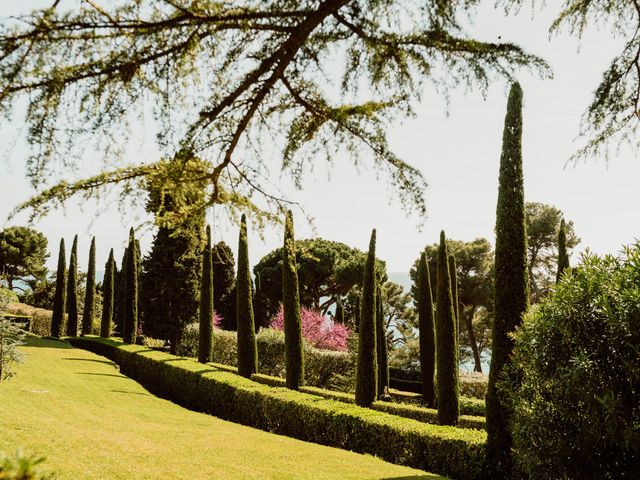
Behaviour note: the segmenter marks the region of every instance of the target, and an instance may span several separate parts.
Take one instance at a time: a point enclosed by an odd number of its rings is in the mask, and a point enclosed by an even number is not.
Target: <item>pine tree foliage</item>
[[[82,321],[82,335],[93,334],[93,323],[95,312],[95,277],[96,271],[95,262],[96,250],[95,237],[93,237],[90,245],[89,260],[85,291],[85,298]]]
[[[236,285],[237,289],[236,306],[238,358],[238,373],[243,376],[250,377],[253,373],[257,373],[258,363],[257,345],[256,341],[253,308],[253,300],[248,250],[246,217],[243,213],[241,219],[239,237],[237,277]]]
[[[276,220],[267,209],[259,207],[249,195],[258,191],[267,204],[281,203],[269,190],[261,140],[275,138],[283,161],[281,167],[298,183],[320,154],[331,160],[338,148],[348,151],[355,160],[370,159],[378,172],[386,176],[406,208],[424,214],[424,181],[420,173],[389,150],[385,124],[395,116],[413,114],[423,88],[416,88],[427,78],[441,91],[460,85],[485,91],[494,78],[509,78],[522,67],[544,73],[546,64],[513,44],[484,42],[470,38],[458,18],[474,14],[477,1],[351,0],[281,0],[216,2],[127,0],[65,7],[59,2],[5,23],[0,31],[0,114],[5,115],[21,98],[27,101],[28,140],[34,147],[28,170],[34,182],[42,185],[59,160],[71,164],[86,148],[87,137],[104,150],[105,165],[121,157],[131,132],[128,125],[139,121],[149,105],[159,123],[160,144],[168,156],[187,149],[207,161],[206,168],[195,171],[188,178],[208,178],[213,188],[206,204],[226,203],[232,215],[248,208],[256,219]],[[142,177],[153,176],[164,168],[160,163],[109,171],[75,184],[62,182],[23,205],[39,213],[74,194],[100,195],[102,188],[119,182],[134,187]],[[341,95],[330,95],[324,87],[327,77]]]
[[[113,249],[111,248],[108,259],[105,265],[105,271],[102,290],[103,296],[103,302],[100,332],[100,336],[104,338],[109,338],[113,320],[115,276],[117,268],[115,262]]]
[[[443,425],[457,425],[459,418],[459,377],[457,333],[454,303],[445,234],[441,231],[437,262],[436,306],[435,315],[436,334],[437,390],[438,422]]]
[[[434,379],[436,362],[435,329],[434,312],[431,283],[427,259],[426,252],[422,252],[418,266],[418,281],[417,304],[418,311],[420,356],[421,374],[424,404],[432,409],[436,404]]]
[[[359,335],[355,400],[358,405],[368,407],[377,399],[377,377],[376,318],[376,282],[375,263],[376,229],[372,231],[362,285],[362,297],[360,301]]]
[[[292,212],[287,210],[285,221],[284,240],[282,262],[283,302],[285,346],[286,383],[288,388],[297,390],[304,384],[304,356],[298,278],[296,259],[293,218]]]
[[[64,331],[66,298],[66,266],[65,243],[63,237],[60,241],[56,278],[55,290],[52,317],[51,330],[51,335],[54,337],[58,337],[62,336]]]
[[[67,296],[66,301],[67,319],[66,336],[78,336],[79,330],[78,305],[77,270],[77,256],[78,236],[75,234],[70,255],[70,260],[68,272],[67,287]]]
[[[509,426],[510,410],[508,401],[497,387],[497,382],[503,378],[502,373],[512,354],[515,340],[510,336],[520,324],[528,304],[527,245],[522,158],[522,88],[516,83],[511,86],[505,118],[500,166],[499,187],[496,222],[494,322],[492,336],[492,354],[487,395],[487,431],[488,435],[487,450],[488,460],[494,475],[509,475],[511,468],[511,448],[512,442]]]

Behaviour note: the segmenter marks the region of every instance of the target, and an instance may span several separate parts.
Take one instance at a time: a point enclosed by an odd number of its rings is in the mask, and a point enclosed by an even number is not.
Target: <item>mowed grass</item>
[[[17,368],[18,376],[0,384],[0,451],[12,452],[21,447],[29,452],[46,456],[45,466],[60,479],[197,479],[201,478],[242,479],[444,479],[438,476],[388,463],[374,457],[304,442],[224,421],[212,416],[190,411],[152,395],[137,383],[119,373],[114,363],[105,358],[54,340],[30,338],[22,350],[26,355],[25,363]]]

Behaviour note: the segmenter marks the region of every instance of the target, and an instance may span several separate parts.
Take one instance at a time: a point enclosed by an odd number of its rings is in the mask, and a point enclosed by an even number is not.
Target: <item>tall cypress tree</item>
[[[211,362],[213,353],[213,321],[214,309],[213,278],[211,236],[211,230],[209,225],[206,226],[206,243],[202,255],[202,270],[199,315],[199,345],[198,358],[199,362],[204,363]]]
[[[336,323],[343,324],[345,323],[344,312],[344,307],[340,299],[338,299],[336,303],[336,308],[334,318],[334,322]]]
[[[356,295],[354,303],[354,328],[358,330],[359,333],[359,329],[361,310],[361,295]]]
[[[251,278],[248,253],[248,247],[246,217],[243,213],[241,220],[239,236],[238,261],[236,287],[236,311],[237,325],[238,373],[243,376],[248,377],[257,372],[258,363],[258,359],[253,312]]]
[[[362,297],[360,303],[359,336],[359,344],[357,368],[355,401],[359,406],[369,407],[377,398],[377,369],[376,334],[376,283],[375,260],[376,230],[373,229],[371,236],[367,260],[365,267],[362,286]]]
[[[296,257],[292,211],[287,211],[285,221],[283,256],[282,260],[283,304],[285,343],[286,383],[288,388],[297,390],[304,384],[304,364],[302,331]]]
[[[421,374],[424,404],[432,409],[435,405],[435,394],[434,381],[436,356],[435,345],[435,333],[434,314],[431,283],[426,253],[425,251],[421,255],[418,267],[418,295],[417,299],[418,307],[419,336]]]
[[[452,291],[452,295],[454,311],[456,331],[455,336],[457,344],[459,341],[459,333],[460,325],[459,306],[458,289],[457,272],[457,267],[455,258],[453,254],[448,254],[448,265]]]
[[[82,334],[85,335],[91,334],[93,330],[93,323],[95,311],[95,254],[96,256],[95,247],[95,237],[93,237],[91,242],[89,256],[89,260],[86,283],[85,294],[85,298],[82,323]]]
[[[558,237],[558,262],[557,269],[556,282],[557,284],[560,280],[564,271],[570,267],[568,253],[566,243],[566,224],[563,218],[561,221]]]
[[[511,449],[512,441],[509,425],[511,412],[504,394],[495,387],[501,378],[503,369],[508,362],[514,346],[514,342],[510,335],[520,323],[528,305],[527,244],[522,159],[522,91],[519,83],[514,83],[510,91],[504,127],[502,152],[500,163],[499,190],[497,207],[495,261],[495,305],[492,338],[492,355],[486,401],[487,407],[487,451],[488,463],[493,476],[507,477],[511,470]]]
[[[100,333],[100,337],[107,338],[110,336],[111,328],[111,324],[113,319],[114,301],[114,286],[115,273],[116,268],[113,249],[111,249],[105,267],[105,273],[103,283],[103,303]]]
[[[66,309],[68,313],[66,335],[74,337],[78,335],[78,309],[77,286],[77,251],[78,237],[76,234],[73,241],[68,272],[67,289]]]
[[[377,284],[376,293],[376,346],[377,360],[378,382],[377,390],[378,392],[378,397],[382,397],[386,395],[389,384],[389,375],[387,350],[386,331],[384,319],[383,303],[382,298],[382,288]]]
[[[125,343],[134,344],[137,336],[138,316],[138,259],[135,236],[133,228],[130,228],[129,241],[126,257],[126,264],[124,270],[124,286],[123,339]]]
[[[51,335],[57,338],[63,335],[64,327],[65,308],[66,292],[66,259],[64,238],[60,240],[58,263],[57,267],[55,291],[52,316],[51,329]]]
[[[267,327],[269,322],[268,321],[266,313],[264,293],[263,293],[262,289],[260,273],[255,273],[255,289],[253,302],[254,312],[254,319],[256,331],[257,333],[261,327]]]
[[[118,270],[116,265],[114,280],[114,330],[124,337],[124,319],[125,281],[125,273],[127,260],[128,246],[124,249],[120,265],[120,269]]]
[[[436,307],[436,344],[438,403],[438,422],[443,425],[457,425],[459,417],[459,381],[458,348],[456,334],[456,323],[447,249],[444,231],[441,231],[437,262]]]

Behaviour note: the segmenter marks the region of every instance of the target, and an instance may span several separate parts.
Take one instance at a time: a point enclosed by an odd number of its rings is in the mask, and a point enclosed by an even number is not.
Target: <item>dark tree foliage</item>
[[[204,363],[211,362],[213,354],[213,326],[214,304],[213,277],[212,259],[211,232],[210,225],[206,226],[206,243],[202,255],[202,269],[199,312],[199,341],[198,358],[199,362]]]
[[[334,318],[334,322],[341,324],[345,324],[345,319],[344,308],[342,302],[338,299],[336,303],[336,308]]]
[[[416,298],[418,305],[418,310],[420,357],[421,374],[424,404],[432,409],[435,405],[435,394],[434,381],[436,357],[435,344],[435,329],[432,291],[426,252],[422,252],[418,266],[418,285]]]
[[[377,285],[376,290],[376,345],[377,367],[377,391],[378,397],[382,397],[386,395],[389,384],[389,371],[388,366],[387,343],[386,327],[384,318],[383,307],[382,289],[380,285]]]
[[[255,289],[253,302],[254,306],[254,319],[257,333],[261,328],[269,326],[270,320],[266,313],[267,302],[262,289],[262,284],[260,274],[255,274]]]
[[[142,328],[145,334],[160,339],[170,340],[171,351],[175,353],[186,324],[198,321],[198,305],[200,300],[201,276],[203,255],[202,251],[204,226],[204,215],[195,207],[204,199],[205,184],[187,181],[186,177],[189,173],[189,168],[199,162],[187,154],[181,154],[165,164],[167,169],[164,173],[160,185],[150,181],[147,184],[147,211],[152,214],[158,227],[151,249],[142,262],[142,273],[140,283],[140,297]]]
[[[93,237],[91,242],[89,256],[89,261],[87,273],[85,292],[82,325],[82,335],[93,334],[93,323],[95,312],[95,295],[96,291],[95,278],[96,267],[95,266],[95,258],[96,252],[95,237]]]
[[[357,366],[355,400],[358,405],[368,407],[377,399],[377,374],[376,321],[376,283],[375,262],[376,230],[374,229],[371,235],[369,249],[362,282],[362,295],[360,307],[358,355]]]
[[[569,256],[567,250],[567,244],[566,225],[564,219],[561,222],[559,231],[558,236],[558,259],[557,266],[556,283],[560,281],[564,271],[570,267],[569,262]]]
[[[70,261],[68,273],[67,288],[67,296],[66,303],[67,317],[66,336],[78,336],[79,325],[78,310],[78,284],[77,261],[77,252],[78,236],[75,234],[70,255]]]
[[[105,164],[111,164],[127,143],[130,123],[139,122],[150,104],[158,121],[160,145],[168,155],[186,148],[207,161],[187,178],[208,178],[212,188],[204,206],[221,203],[229,206],[231,214],[248,207],[259,219],[274,220],[270,211],[254,203],[253,194],[260,191],[267,208],[280,200],[269,193],[269,167],[259,146],[266,137],[281,147],[282,169],[298,183],[320,156],[332,159],[337,148],[348,152],[355,162],[365,157],[378,174],[387,178],[406,210],[424,214],[424,180],[419,171],[402,161],[388,147],[386,123],[397,115],[413,115],[423,89],[415,87],[428,78],[440,91],[460,85],[485,91],[494,78],[509,78],[522,66],[544,72],[546,64],[513,44],[483,42],[469,38],[459,17],[473,16],[477,1],[411,0],[281,0],[212,2],[137,0],[83,3],[68,8],[65,1],[6,22],[0,31],[0,113],[10,119],[7,111],[21,99],[27,100],[28,141],[35,148],[27,170],[40,186],[59,160],[72,165],[91,139],[105,150]],[[142,176],[153,176],[160,166],[156,163],[109,171],[75,184],[59,183],[28,203],[38,213],[78,192],[99,195],[102,187],[126,181],[133,187]],[[339,95],[328,94],[326,81],[337,86]]]
[[[342,243],[316,238],[295,241],[295,245],[301,305],[325,313],[338,299],[347,295],[351,289],[361,283],[367,258],[365,253]],[[254,273],[260,273],[262,288],[267,301],[267,315],[270,319],[278,310],[282,293],[282,249],[278,248],[263,257],[254,268]],[[381,283],[387,280],[386,267],[384,261],[376,260],[376,275]]]
[[[0,231],[0,279],[5,281],[9,289],[20,288],[14,285],[14,280],[45,280],[47,272],[45,262],[48,256],[47,249],[47,239],[43,234],[29,227],[15,226]]]
[[[59,337],[63,335],[65,318],[66,282],[66,260],[64,239],[60,240],[58,261],[56,277],[55,292],[53,307],[51,329],[51,335],[54,337]]]
[[[515,82],[510,90],[504,127],[502,151],[500,164],[499,187],[496,224],[495,271],[495,306],[492,342],[492,354],[487,395],[487,431],[488,435],[487,452],[489,465],[495,475],[508,475],[511,469],[511,448],[512,442],[509,424],[511,411],[504,395],[497,387],[497,383],[502,377],[502,371],[508,363],[513,351],[514,341],[510,336],[521,322],[528,305],[527,245],[522,160],[522,90],[519,84]]]
[[[236,330],[236,324],[235,312],[236,308],[235,285],[235,261],[233,253],[230,247],[223,241],[216,243],[212,250],[214,290],[214,301],[215,309],[222,317],[222,323],[221,327],[226,330]],[[256,315],[256,324],[260,319]]]
[[[105,267],[105,272],[102,285],[103,299],[103,304],[100,331],[100,337],[107,338],[110,336],[112,320],[113,320],[115,278],[116,268],[113,249],[111,249]]]
[[[129,235],[129,240],[124,271],[124,293],[123,332],[123,339],[125,343],[135,344],[137,336],[138,318],[138,264],[139,262],[134,231],[131,227]]]
[[[437,263],[436,303],[435,318],[436,334],[437,390],[438,422],[443,425],[457,425],[459,418],[459,379],[458,350],[456,334],[456,323],[450,275],[448,255],[445,234],[441,231]]]
[[[294,233],[293,216],[291,211],[287,211],[285,222],[282,268],[283,305],[285,344],[286,384],[289,389],[298,390],[304,384],[304,357],[300,305]]]
[[[243,213],[241,220],[239,236],[238,259],[237,277],[236,284],[237,289],[236,308],[237,327],[238,373],[243,376],[250,377],[253,373],[257,373],[258,359],[253,310],[253,301],[248,249],[246,217]]]

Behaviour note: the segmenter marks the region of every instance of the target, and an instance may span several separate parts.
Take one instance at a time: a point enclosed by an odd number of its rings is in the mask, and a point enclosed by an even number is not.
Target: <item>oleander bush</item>
[[[512,432],[516,464],[532,478],[551,479],[587,478],[610,479],[640,479],[640,244],[636,244],[619,257],[585,256],[578,268],[566,270],[551,295],[527,315],[517,334],[513,367],[520,379],[519,385],[501,384],[513,401]]]
[[[317,349],[305,343],[305,383],[309,385],[344,389],[349,387],[353,382],[349,380],[353,375],[353,360],[351,356],[344,352]],[[258,333],[256,337],[258,350],[258,372],[268,375],[285,378],[284,349],[284,332],[275,329],[263,328]],[[214,329],[214,341],[213,362],[235,366],[237,362],[237,341],[236,332]],[[197,357],[198,339],[198,324],[191,324],[186,327],[180,344],[177,351],[178,355],[193,357]]]
[[[215,364],[199,364],[196,360],[180,358],[142,346],[126,345],[116,341],[91,337],[70,339],[72,344],[107,357],[117,363],[124,374],[138,381],[155,394],[173,401],[187,408],[215,415],[221,418],[299,439],[373,455],[392,462],[426,470],[458,479],[478,479],[481,475],[484,459],[485,433],[477,430],[433,425],[297,391],[264,385],[227,371],[229,367],[217,368]]]

